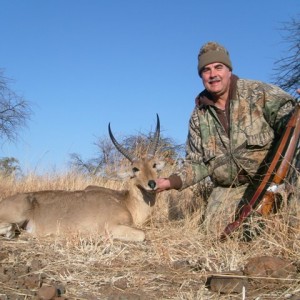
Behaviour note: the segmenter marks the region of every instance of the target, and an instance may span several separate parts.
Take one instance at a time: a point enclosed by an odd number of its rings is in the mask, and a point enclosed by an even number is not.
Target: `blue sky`
[[[197,55],[201,45],[208,41],[217,41],[225,46],[230,52],[234,73],[240,77],[271,82],[275,60],[285,55],[286,46],[283,42],[281,29],[283,24],[299,14],[299,0],[266,0],[262,1],[222,0],[209,1],[193,0],[47,0],[0,0],[0,27],[1,33],[0,66],[13,81],[11,88],[30,102],[34,113],[27,127],[19,132],[20,136],[16,143],[1,141],[0,157],[11,156],[18,159],[24,172],[30,171],[43,172],[65,170],[70,159],[68,154],[76,152],[86,159],[94,157],[97,150],[93,143],[100,137],[107,136],[107,125],[110,121],[117,137],[154,129],[156,112],[160,116],[163,135],[174,139],[179,144],[186,142],[187,124],[194,105],[194,98],[204,88],[197,74]]]

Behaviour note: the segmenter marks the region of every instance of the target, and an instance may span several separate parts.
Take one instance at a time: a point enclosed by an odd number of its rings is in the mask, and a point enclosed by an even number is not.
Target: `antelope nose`
[[[153,180],[149,180],[148,182],[148,186],[153,190],[154,190],[156,186],[156,182]]]

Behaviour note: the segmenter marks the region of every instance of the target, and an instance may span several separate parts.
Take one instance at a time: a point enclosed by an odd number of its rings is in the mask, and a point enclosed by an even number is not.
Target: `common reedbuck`
[[[157,173],[158,167],[162,165],[155,160],[155,155],[158,145],[160,133],[160,124],[158,114],[156,129],[153,140],[149,148],[148,155],[142,158],[137,158],[132,155],[116,141],[111,131],[110,124],[108,128],[110,137],[117,150],[126,158],[131,162],[131,176],[128,189],[121,191],[100,187],[89,187],[84,190],[76,191],[40,191],[28,193],[22,193],[6,198],[0,202],[0,234],[10,238],[14,238],[16,228],[21,228],[31,233],[36,236],[52,235],[66,235],[71,233],[109,235],[113,238],[130,241],[143,241],[145,238],[145,232],[134,227],[134,226],[143,224],[149,217],[155,203],[156,193],[155,195]]]

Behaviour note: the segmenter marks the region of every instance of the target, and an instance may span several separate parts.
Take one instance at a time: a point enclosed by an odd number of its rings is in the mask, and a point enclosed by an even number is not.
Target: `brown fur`
[[[12,196],[5,199],[0,202],[0,234],[4,235],[9,238],[14,237],[15,227],[19,226],[36,236],[42,236],[51,234],[56,235],[66,235],[72,233],[88,234],[97,233],[100,235],[109,234],[114,238],[132,241],[143,241],[145,237],[145,233],[141,230],[133,227],[137,225],[141,225],[146,222],[150,215],[155,201],[155,195],[154,188],[149,186],[149,180],[155,180],[157,176],[155,168],[156,164],[153,159],[142,159],[132,163],[132,173],[128,190],[122,191],[118,191],[101,187],[93,186],[88,187],[84,190],[76,191],[41,191],[29,193],[23,193]]]
[[[101,187],[89,186],[85,190],[77,191],[43,191],[19,194],[7,198],[0,202],[0,234],[10,238],[14,237],[16,227],[22,228],[31,233],[37,236],[42,236],[51,234],[58,235],[64,235],[72,233],[81,234],[98,234],[102,235],[109,234],[114,238],[131,241],[143,241],[145,237],[145,233],[141,230],[133,227],[142,224],[148,220],[155,202],[155,195],[157,171],[162,165],[153,158],[157,148],[160,134],[160,124],[158,114],[156,129],[153,140],[149,148],[149,158],[138,159],[132,155],[116,141],[111,131],[110,123],[108,127],[110,137],[117,150],[125,156],[131,163],[130,181],[128,190],[122,191],[118,191]]]

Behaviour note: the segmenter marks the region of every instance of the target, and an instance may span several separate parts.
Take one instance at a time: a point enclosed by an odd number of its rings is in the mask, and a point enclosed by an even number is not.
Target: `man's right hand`
[[[167,178],[160,178],[156,179],[156,190],[154,190],[158,193],[166,190],[169,190],[171,186],[170,180]]]

